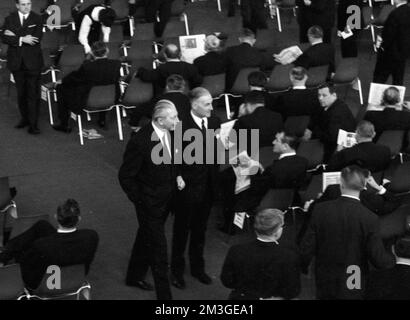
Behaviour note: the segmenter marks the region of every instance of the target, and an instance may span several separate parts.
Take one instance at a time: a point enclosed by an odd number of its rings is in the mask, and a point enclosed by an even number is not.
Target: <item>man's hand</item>
[[[307,141],[311,139],[312,135],[312,131],[308,129],[305,129],[304,136],[303,134],[302,140],[303,140]]]
[[[379,185],[377,183],[374,179],[373,176],[369,176],[367,180],[367,184],[373,188],[378,191],[381,191],[382,189],[383,188]]]
[[[182,177],[183,176],[178,176],[177,179],[177,184],[178,190],[182,191],[185,187],[186,185]]]
[[[30,45],[34,45],[38,43],[39,41],[40,40],[36,37],[31,36],[33,35],[27,35],[21,38],[22,43],[25,43]]]
[[[5,30],[4,33],[5,36],[16,36],[14,32],[13,34],[13,32],[9,30]]]
[[[306,6],[310,6],[312,2],[310,1],[312,0],[304,0],[304,2]]]

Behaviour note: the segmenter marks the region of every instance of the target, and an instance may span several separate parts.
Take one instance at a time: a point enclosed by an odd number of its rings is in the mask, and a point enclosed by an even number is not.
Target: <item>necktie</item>
[[[207,129],[206,128],[205,123],[205,119],[202,119],[202,123],[201,128],[202,132],[205,134]]]
[[[26,17],[27,16],[23,15],[22,24],[23,27],[26,21]]]
[[[169,157],[171,157],[171,155],[169,147],[167,143],[167,133],[165,133],[161,140],[162,142],[164,153],[164,157],[165,155],[165,151],[167,155]]]

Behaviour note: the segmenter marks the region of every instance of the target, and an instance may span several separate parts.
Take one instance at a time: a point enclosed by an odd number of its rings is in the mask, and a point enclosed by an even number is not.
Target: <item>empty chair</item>
[[[364,102],[363,100],[363,96],[361,82],[359,78],[359,62],[358,58],[345,58],[340,61],[338,65],[334,76],[333,81],[336,86],[346,85],[347,86],[351,85],[357,79],[359,92],[360,103],[362,106]]]
[[[13,222],[12,230],[11,232],[10,239],[12,239],[21,234],[29,229],[36,223],[42,220],[49,221],[49,215],[47,214],[43,214],[39,215],[25,216],[20,216],[16,219]]]
[[[151,83],[144,82],[137,78],[134,78],[128,85],[124,95],[121,102],[121,106],[126,109],[136,108],[140,105],[148,102],[152,100],[154,96],[153,91],[153,87]]]
[[[294,15],[296,15],[296,8],[297,8],[295,0],[279,0],[276,5],[275,8],[276,12],[276,16],[278,25],[278,28],[279,32],[282,32],[282,23],[280,10],[292,10]],[[269,4],[272,11],[272,0],[268,0]]]
[[[387,130],[382,133],[377,141],[377,145],[378,144],[384,145],[390,148],[392,158],[400,154],[403,144],[404,135],[404,131],[397,130]]]
[[[304,133],[310,122],[310,116],[292,116],[287,118],[284,125],[285,127],[285,131],[293,134],[299,137],[304,135]]]
[[[218,98],[225,93],[225,82],[226,74],[224,73],[222,74],[213,75],[209,76],[205,76],[203,79],[202,85],[201,86],[207,89],[211,94],[213,98]]]
[[[314,67],[310,68],[307,72],[308,76],[308,81],[307,79],[306,86],[309,88],[315,88],[326,82],[328,75],[329,66],[317,66],[319,67]]]
[[[85,300],[90,300],[91,286],[86,279],[85,269],[85,265],[74,265],[72,266],[65,266],[61,268],[61,288],[49,288],[48,281],[49,274],[45,274],[38,288],[29,292],[26,289],[26,298],[29,300],[33,299],[48,300],[63,300],[73,298],[80,301],[82,297]]]
[[[289,74],[290,71],[293,67],[293,65],[276,65],[273,69],[266,87],[267,87],[267,90],[272,91],[281,91],[288,90],[292,85],[290,81]]]
[[[299,146],[297,150],[297,154],[307,159],[308,161],[308,169],[312,169],[316,167],[321,164],[323,164],[324,150],[323,144],[318,140],[311,140],[309,141],[302,141]]]
[[[0,300],[17,300],[21,299],[24,294],[24,284],[21,273],[20,266],[19,264],[14,264],[0,267]]]
[[[153,57],[153,45],[152,41],[148,40],[139,40],[133,39],[131,43],[130,47],[125,47],[124,50],[125,50],[124,55],[126,60],[130,65],[135,64],[138,66],[144,66],[148,63],[148,66],[152,67]]]

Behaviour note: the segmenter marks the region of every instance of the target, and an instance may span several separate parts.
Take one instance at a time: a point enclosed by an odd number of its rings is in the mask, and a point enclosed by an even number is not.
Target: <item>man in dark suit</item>
[[[267,29],[267,11],[265,7],[265,0],[241,0],[241,11],[243,22],[243,28],[247,28],[251,30],[256,34],[258,29]]]
[[[281,132],[283,128],[283,123],[281,115],[266,108],[265,107],[265,97],[262,91],[251,91],[245,95],[244,100],[239,112],[239,118],[233,128],[232,133],[236,133],[236,137],[240,138],[240,130],[246,130],[247,144],[245,145],[239,141],[238,146],[239,152],[243,151],[245,146],[250,156],[251,156],[261,148],[271,145],[277,132]],[[259,145],[254,145],[254,141],[252,141],[252,130],[258,130],[259,141]],[[231,141],[237,141],[233,137]]]
[[[172,4],[174,0],[142,0],[144,1],[146,17],[146,21],[150,23],[154,22],[154,32],[157,38],[162,37],[164,31],[169,20],[171,16],[172,8]],[[157,16],[160,20],[158,22]]]
[[[351,17],[352,11],[348,10],[351,6],[355,6],[361,9],[363,5],[363,1],[359,0],[339,0],[337,12],[337,23],[338,35],[341,39],[341,52],[343,58],[356,57],[358,56],[358,47],[357,42],[360,31],[357,27],[356,29],[355,26],[349,25],[349,18]],[[349,32],[349,30],[354,34],[345,39],[342,36],[342,32]],[[360,12],[360,23],[362,23],[362,16]]]
[[[308,78],[306,69],[302,67],[294,67],[290,72],[290,80],[293,88],[279,95],[276,101],[276,109],[278,113],[280,113],[285,121],[288,117],[295,116],[310,116],[312,120],[318,118],[323,111],[319,103],[317,89],[306,89],[306,82]]]
[[[262,67],[264,64],[264,57],[262,53],[256,48],[254,46],[256,39],[254,32],[248,29],[244,29],[239,39],[240,43],[239,45],[227,48],[226,53],[227,63],[226,86],[227,91],[231,90],[236,78],[239,73],[241,69],[251,67]]]
[[[117,97],[119,97],[119,80],[120,76],[121,62],[117,60],[112,60],[107,58],[109,50],[106,44],[102,42],[97,42],[92,45],[91,51],[92,61],[86,60],[80,68],[64,77],[60,85],[57,85],[58,108],[59,124],[52,126],[55,130],[68,133],[72,131],[68,123],[70,118],[70,111],[79,114],[87,104],[87,99],[92,87],[104,85],[117,84]],[[104,127],[105,123],[105,113],[100,113],[99,126]]]
[[[16,84],[18,104],[21,116],[21,120],[15,127],[20,129],[28,126],[28,132],[31,134],[39,134],[38,123],[38,119],[40,92],[40,82],[41,70],[43,66],[43,57],[40,44],[42,37],[43,20],[42,17],[31,11],[31,0],[16,0],[17,11],[10,14],[5,20],[2,30],[1,36],[4,43],[8,45],[7,58],[7,62],[8,68],[12,74]]]
[[[212,116],[212,97],[206,89],[198,87],[190,92],[191,111],[182,121],[182,135],[188,134],[191,140],[184,142],[185,146],[196,142],[201,150],[199,157],[196,153],[195,159],[187,159],[185,154],[180,168],[177,185],[182,186],[178,195],[178,205],[175,215],[173,234],[172,255],[171,271],[173,276],[172,284],[181,289],[185,289],[185,282],[183,277],[185,265],[184,255],[188,237],[190,237],[189,252],[191,271],[192,276],[196,278],[203,284],[210,284],[212,281],[205,271],[204,251],[207,222],[212,206],[216,188],[217,188],[216,175],[218,168],[215,155],[216,145],[215,135],[211,132],[220,128],[220,119]],[[203,138],[198,142],[197,137]]]
[[[180,51],[175,44],[167,44],[163,52],[165,56],[166,62],[160,65],[157,69],[153,70],[148,70],[142,67],[138,71],[136,75],[139,78],[143,81],[148,82],[152,82],[155,87],[155,91],[156,95],[162,94],[166,84],[166,79],[171,75],[176,74],[180,75],[184,78],[188,85],[191,89],[199,86],[202,82],[202,77],[195,66],[186,62],[180,60]]]
[[[307,69],[314,67],[323,66],[329,65],[329,74],[335,73],[335,50],[333,45],[328,43],[323,43],[323,31],[321,27],[315,25],[310,27],[307,33],[310,45],[311,45],[294,63],[295,66],[301,66]]]
[[[318,92],[319,102],[324,109],[323,112],[316,122],[312,123],[308,129],[306,129],[304,138],[307,140],[312,139],[318,139],[323,143],[325,150],[324,160],[328,161],[330,157],[336,149],[339,130],[340,129],[350,132],[354,132],[356,128],[356,122],[354,117],[348,106],[342,100],[338,99],[336,91],[334,86],[330,84],[325,84],[320,87]]]
[[[329,171],[339,171],[347,166],[355,164],[368,170],[373,173],[383,171],[387,168],[391,160],[390,151],[388,147],[374,143],[373,140],[376,134],[373,124],[368,121],[362,120],[358,125],[356,131],[356,138],[357,144],[350,148],[347,148],[335,153],[331,158],[326,168]]]
[[[254,227],[257,239],[247,243],[232,246],[229,250],[224,262],[221,275],[221,280],[224,286],[233,289],[228,299],[233,300],[285,299],[292,299],[297,297],[300,291],[300,267],[299,257],[295,251],[285,247],[278,242],[283,232],[284,218],[284,213],[276,209],[266,209],[257,213],[255,220]]]
[[[9,241],[4,249],[0,254],[0,263],[6,263],[14,258],[20,264],[22,273],[23,279],[27,287],[31,289],[36,289],[39,285],[48,267],[54,265],[61,267],[84,264],[87,274],[94,257],[99,241],[98,234],[93,230],[85,229],[77,230],[77,225],[81,219],[79,205],[75,200],[70,199],[58,207],[56,217],[58,225],[57,229],[48,222],[43,220],[38,222],[28,230]]]
[[[379,83],[386,83],[390,75],[392,75],[393,83],[395,85],[403,85],[403,81],[406,67],[406,60],[410,53],[410,40],[409,36],[410,30],[410,7],[408,4],[407,0],[395,0],[396,9],[391,12],[384,25],[382,36],[382,41],[381,46],[378,50],[378,54],[373,79],[374,82]]]
[[[199,72],[202,76],[208,76],[221,74],[226,72],[226,55],[222,52],[221,41],[217,36],[213,35],[207,35],[205,42],[205,48],[206,54],[195,59],[193,63],[197,68]]]
[[[332,30],[335,21],[336,5],[336,1],[320,0],[295,0],[298,7],[298,19],[300,34],[300,42],[304,43],[308,42],[307,36],[307,31],[311,26],[316,25],[320,26],[323,30],[324,34],[324,41],[330,44],[332,35]]]
[[[301,244],[301,250],[304,266],[308,266],[313,256],[316,258],[315,268],[316,288],[316,295],[318,299],[362,299],[364,295],[365,282],[364,281],[369,269],[368,263],[370,262],[377,268],[388,268],[394,266],[395,258],[385,250],[380,236],[377,216],[366,208],[360,202],[359,195],[365,184],[365,178],[360,168],[348,167],[341,172],[341,191],[342,195],[339,199],[322,203],[316,206],[313,212],[308,229]]]
[[[127,146],[124,156],[124,161],[119,172],[119,179],[121,186],[131,201],[135,206],[139,223],[139,228],[133,248],[127,272],[126,285],[135,286],[144,290],[153,290],[152,286],[144,280],[149,267],[151,267],[155,284],[157,297],[160,301],[172,299],[168,276],[168,267],[167,246],[164,227],[165,222],[171,208],[177,188],[177,169],[172,163],[174,155],[169,131],[173,131],[178,121],[178,116],[176,108],[170,101],[162,100],[157,103],[153,113],[152,121],[132,136]]]
[[[376,138],[378,138],[384,131],[389,130],[399,130],[406,131],[410,129],[410,112],[400,106],[400,94],[397,88],[391,87],[385,90],[383,94],[382,101],[383,111],[367,111],[364,117],[364,119],[374,124],[376,132]]]

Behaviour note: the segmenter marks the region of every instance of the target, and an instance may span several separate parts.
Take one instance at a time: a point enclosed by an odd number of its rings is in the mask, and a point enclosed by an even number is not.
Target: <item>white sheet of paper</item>
[[[221,124],[220,137],[221,141],[225,148],[225,149],[229,149],[233,144],[232,142],[229,142],[229,135],[233,127],[237,120],[233,120]]]
[[[342,38],[345,39],[349,38],[349,37],[353,36],[353,32],[349,29],[349,31],[347,32],[343,32],[345,31],[341,32],[341,34]]]
[[[371,83],[370,88],[368,103],[371,106],[380,106],[382,101],[383,93],[386,89],[390,87],[394,87],[398,89],[400,93],[400,104],[403,104],[405,96],[406,91],[406,87],[402,86],[397,86],[385,84]]]
[[[337,144],[344,147],[345,148],[349,148],[356,144],[357,143],[356,138],[356,134],[353,132],[348,132],[344,130],[340,129],[339,130]]]
[[[206,34],[201,34],[199,35],[179,36],[179,40],[181,51],[182,60],[188,63],[192,63],[197,58],[204,55],[206,53],[205,48],[205,44]]]
[[[329,185],[340,184],[340,180],[341,172],[324,172],[322,178],[323,178],[322,185],[322,192],[324,192]]]
[[[285,65],[293,63],[297,58],[303,54],[303,51],[297,46],[292,46],[283,50],[278,54],[274,54],[273,57],[274,55],[275,60],[283,65]]]
[[[234,225],[238,226],[242,230],[244,225],[246,214],[245,212],[237,212],[239,213],[235,213],[234,221]]]

